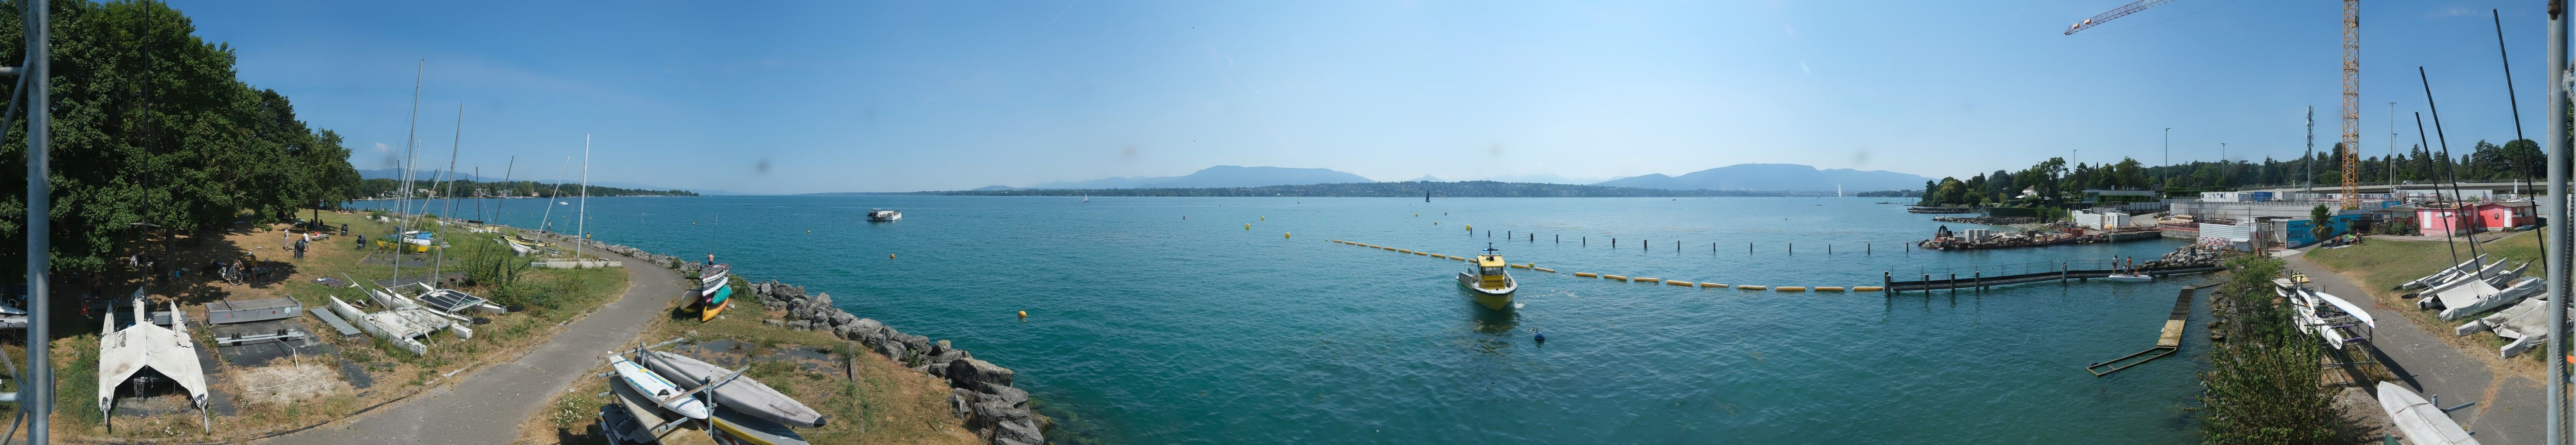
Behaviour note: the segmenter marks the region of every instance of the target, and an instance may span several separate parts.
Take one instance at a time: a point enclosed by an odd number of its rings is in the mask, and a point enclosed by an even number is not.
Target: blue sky
[[[1936,177],[2012,168],[2077,149],[2086,163],[2126,156],[2162,163],[2161,129],[2171,127],[2173,160],[2229,158],[2291,157],[2303,150],[2303,109],[2316,106],[2320,150],[2339,137],[2340,6],[2335,2],[2177,1],[2068,37],[2065,26],[2125,3],[2119,0],[1980,2],[1156,2],[1051,0],[1040,2],[833,2],[754,4],[719,2],[177,2],[207,39],[233,45],[244,81],[291,96],[304,120],[347,136],[359,169],[389,168],[405,144],[415,64],[426,58],[419,117],[422,165],[443,164],[464,111],[459,168],[496,176],[517,155],[516,177],[555,178],[569,157],[577,176],[584,134],[593,137],[592,180],[764,193],[939,190],[1124,176],[1176,176],[1217,164],[1332,168],[1382,180],[1549,174],[1594,179],[1766,162],[1895,171]],[[2367,154],[2387,151],[2390,101],[2400,114],[2426,110],[2415,67],[2428,69],[2454,150],[2514,137],[2488,9],[2502,7],[2527,133],[2541,129],[2543,19],[2537,2],[2367,2],[2362,9],[2361,145]],[[2411,115],[2400,121],[2400,150],[2415,140]]]

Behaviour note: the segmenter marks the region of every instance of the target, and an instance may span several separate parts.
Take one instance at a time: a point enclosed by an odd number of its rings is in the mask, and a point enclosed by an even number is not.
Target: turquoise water
[[[2182,279],[2145,283],[2027,284],[1974,293],[1782,293],[1709,290],[1518,271],[1521,308],[1499,313],[1478,306],[1454,283],[1462,263],[1327,242],[1336,239],[1465,256],[1491,244],[1510,260],[1559,270],[1738,284],[1818,286],[1877,285],[1883,274],[2016,273],[2125,255],[2153,257],[2180,245],[2167,241],[1972,252],[1907,252],[1902,246],[1941,225],[1874,198],[1403,199],[1399,198],[1092,198],[861,196],[591,198],[588,229],[602,239],[690,259],[712,251],[746,277],[786,281],[829,293],[847,310],[908,332],[945,339],[1019,373],[1017,381],[1063,421],[1055,438],[1116,443],[2184,443],[2197,439],[2188,412],[2207,342],[2195,326],[2180,355],[2097,379],[2081,367],[2151,347]],[[496,221],[533,228],[545,202],[526,198],[482,210]],[[900,223],[869,223],[860,215],[874,206],[904,210]],[[458,201],[454,216],[473,216],[472,201]]]

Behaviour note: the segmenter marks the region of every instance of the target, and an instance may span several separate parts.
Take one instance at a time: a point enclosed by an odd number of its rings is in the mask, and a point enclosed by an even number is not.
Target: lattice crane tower
[[[2359,208],[2358,163],[2358,95],[2357,91],[2358,59],[2358,28],[2357,0],[2343,0],[2342,128],[2341,148],[2342,156],[2342,208],[2347,210]]]

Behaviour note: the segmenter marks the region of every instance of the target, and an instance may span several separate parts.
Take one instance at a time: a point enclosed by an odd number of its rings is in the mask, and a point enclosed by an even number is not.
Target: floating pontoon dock
[[[2184,287],[2178,293],[2177,299],[2162,329],[2156,346],[2112,360],[2090,364],[2085,369],[2098,377],[2129,368],[2173,353],[2178,350],[2191,308],[2191,301],[2196,288]]]
[[[1963,288],[1975,290],[1993,286],[2074,279],[2105,278],[2124,269],[2074,270],[2060,268],[2060,270],[1988,277],[1979,272],[1964,277],[1952,272],[1943,278],[1924,273],[1920,281],[1894,281],[1892,272],[1886,272],[1883,276],[1883,289],[1891,294],[1906,291],[1955,290]],[[2216,272],[2225,270],[2226,266],[2216,265],[2135,269],[2136,272],[2152,276],[2160,276]]]

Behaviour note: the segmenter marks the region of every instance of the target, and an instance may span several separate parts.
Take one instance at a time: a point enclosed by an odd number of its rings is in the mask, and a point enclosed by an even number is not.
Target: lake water
[[[1784,293],[1702,289],[1518,271],[1520,308],[1496,313],[1475,305],[1453,280],[1463,263],[1327,242],[1336,239],[1464,256],[1493,245],[1510,261],[1560,270],[1768,286],[1876,286],[1888,270],[1903,277],[2020,273],[2129,255],[2148,259],[2181,245],[2168,241],[1966,252],[1906,251],[1940,224],[1876,198],[1209,198],[834,196],[591,198],[587,228],[603,240],[687,258],[713,253],[748,278],[780,280],[831,294],[848,312],[954,344],[1019,373],[1015,381],[1061,420],[1056,440],[1119,443],[2187,443],[2198,438],[2189,411],[2206,350],[2205,305],[2198,305],[2182,354],[2098,378],[2081,367],[2151,347],[2178,288],[2202,276],[2143,283],[2044,283],[1953,293]],[[488,220],[534,228],[548,201],[482,201]],[[869,223],[862,213],[876,206],[903,210],[901,222]],[[446,215],[475,216],[475,201],[460,199]],[[569,227],[576,206],[558,205],[553,219]]]

